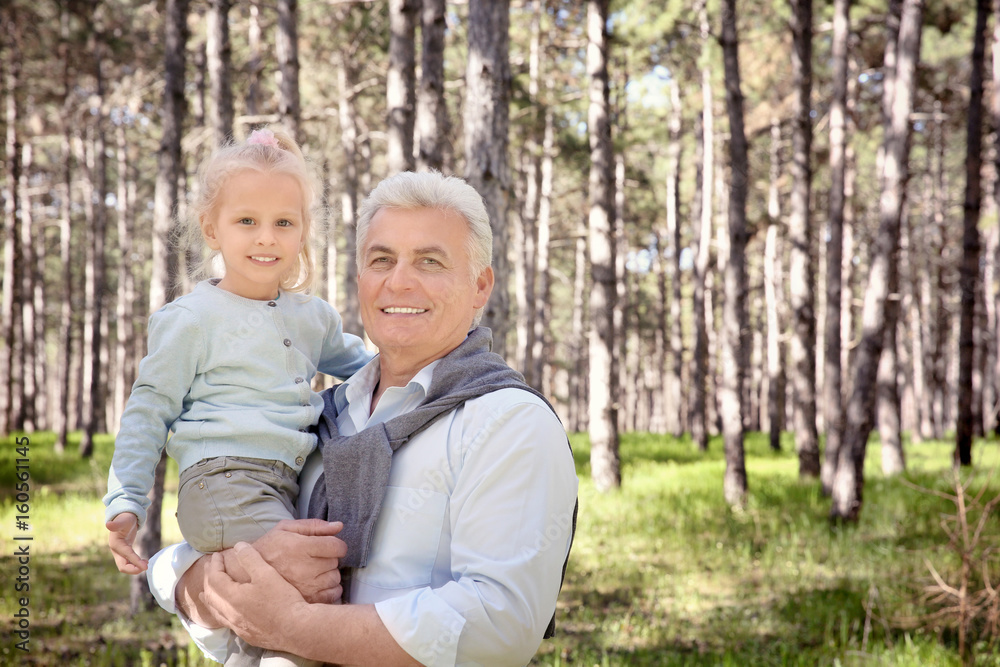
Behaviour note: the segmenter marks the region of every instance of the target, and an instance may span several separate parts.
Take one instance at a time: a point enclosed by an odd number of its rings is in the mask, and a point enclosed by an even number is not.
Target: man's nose
[[[413,268],[407,262],[397,262],[392,268],[387,276],[386,283],[387,287],[394,290],[405,290],[410,288],[414,284],[415,273]]]

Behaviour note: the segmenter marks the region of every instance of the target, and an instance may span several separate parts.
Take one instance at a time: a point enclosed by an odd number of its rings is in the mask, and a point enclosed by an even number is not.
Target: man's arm
[[[212,609],[214,618],[254,645],[290,653],[306,658],[346,665],[420,665],[399,646],[380,619],[373,605],[338,605],[309,603],[250,544],[236,544],[232,560],[219,553],[204,561],[205,585],[199,593],[203,602]],[[248,579],[243,584],[230,574],[228,566],[237,562]],[[263,605],[258,602],[264,598],[270,603]]]
[[[316,519],[283,521],[253,544],[262,557],[275,568],[279,575],[311,603],[332,604],[339,602],[342,594],[338,561],[346,554],[346,545],[336,536],[342,528],[340,521],[331,523]],[[228,626],[213,607],[204,603],[207,557],[202,557],[193,563],[181,577],[174,590],[174,603],[178,610],[194,623],[204,628],[220,628]],[[238,582],[250,581],[231,549],[220,553],[231,576]]]

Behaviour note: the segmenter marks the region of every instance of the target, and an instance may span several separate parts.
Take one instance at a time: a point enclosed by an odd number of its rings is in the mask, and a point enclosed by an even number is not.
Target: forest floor
[[[600,495],[589,480],[589,446],[585,435],[572,437],[580,481],[580,514],[576,540],[559,605],[556,637],[543,643],[532,665],[961,665],[957,614],[930,615],[954,601],[935,602],[933,570],[960,593],[961,557],[945,531],[957,508],[945,495],[954,493],[950,442],[907,444],[908,472],[904,477],[886,478],[880,472],[878,439],[870,444],[863,507],[858,525],[835,527],[828,522],[829,503],[814,480],[800,481],[792,439],[787,437],[780,452],[772,452],[761,434],[747,434],[746,445],[750,497],[746,510],[729,510],[722,499],[722,440],[711,441],[708,453],[698,453],[688,440],[634,433],[622,435],[623,488],[618,492]],[[94,458],[80,461],[74,446],[63,456],[52,451],[52,434],[30,435],[30,506],[25,514],[14,493],[17,450],[15,438],[0,439],[0,665],[211,665],[190,642],[175,618],[160,610],[128,614],[128,577],[118,574],[106,549],[101,500],[113,445],[110,437],[97,438]],[[971,541],[983,504],[1000,493],[1000,444],[980,439],[974,446],[974,468],[961,474],[968,492]],[[986,571],[994,585],[1000,578],[1000,508],[996,508],[969,551],[973,568],[967,591],[969,598],[986,589],[981,572]],[[991,605],[966,623],[968,664],[1000,665],[1000,638],[989,632],[987,612],[1000,613],[1000,602],[994,594]],[[24,572],[13,553],[26,544],[30,550],[25,593],[15,587]],[[174,514],[176,467],[168,468],[165,518]],[[174,520],[164,520],[164,541],[180,539]],[[26,612],[29,620],[27,645],[15,632]],[[29,529],[17,529],[18,516],[29,515]]]

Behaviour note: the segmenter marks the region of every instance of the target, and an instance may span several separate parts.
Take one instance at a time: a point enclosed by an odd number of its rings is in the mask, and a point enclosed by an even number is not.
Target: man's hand
[[[339,561],[346,555],[347,545],[335,536],[344,528],[341,522],[329,522],[318,519],[280,521],[276,527],[254,542],[253,546],[257,553],[287,581],[295,587],[307,602],[332,604],[340,601],[342,594],[339,566]],[[242,574],[241,562],[231,550],[224,565],[237,581],[243,581],[236,576]]]
[[[344,525],[339,522],[332,523],[316,519],[283,521],[255,542],[254,549],[268,563],[310,603],[337,604],[342,596],[339,567],[339,561],[346,553],[346,544],[336,536]],[[175,604],[191,620],[204,628],[217,628],[225,626],[223,618],[202,601],[202,592],[206,584],[206,571],[209,557],[198,559],[182,577],[175,590]],[[248,583],[251,578],[230,548],[220,553],[219,557],[223,559],[222,566],[234,582]]]
[[[212,609],[217,619],[253,645],[268,649],[293,652],[297,647],[283,645],[289,639],[285,628],[294,628],[295,619],[307,613],[310,605],[296,589],[251,546],[245,543],[238,543],[230,552],[231,556],[227,558],[221,553],[212,554],[205,567],[205,586],[200,596],[202,604]],[[232,577],[227,568],[226,562],[238,563],[245,582],[241,582]]]
[[[138,530],[138,518],[132,512],[122,512],[106,523],[106,528],[110,531],[109,540],[109,546],[113,554],[116,565],[120,572],[133,575],[143,573],[148,567],[148,561],[140,557],[134,550],[132,546]]]

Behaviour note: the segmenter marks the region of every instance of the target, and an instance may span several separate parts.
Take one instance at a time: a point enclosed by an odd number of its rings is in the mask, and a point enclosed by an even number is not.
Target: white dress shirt
[[[569,547],[572,516],[577,494],[575,468],[561,424],[544,402],[527,391],[504,389],[474,399],[438,419],[394,453],[387,491],[376,527],[367,567],[352,571],[348,601],[354,604],[373,603],[380,618],[397,643],[415,659],[427,665],[524,665],[534,656],[550,618],[558,592],[562,567]],[[372,393],[379,379],[377,358],[336,390],[339,432],[348,435],[416,408],[427,394],[436,361],[418,373],[406,387],[390,387],[384,392],[374,412],[369,415]],[[173,598],[177,580],[201,554],[183,543],[166,548],[151,558],[147,578],[159,604],[177,614]],[[224,661],[230,631],[202,629],[178,614],[198,645],[213,659]],[[299,517],[307,517],[307,504],[323,464],[318,452],[308,460],[300,476]]]

